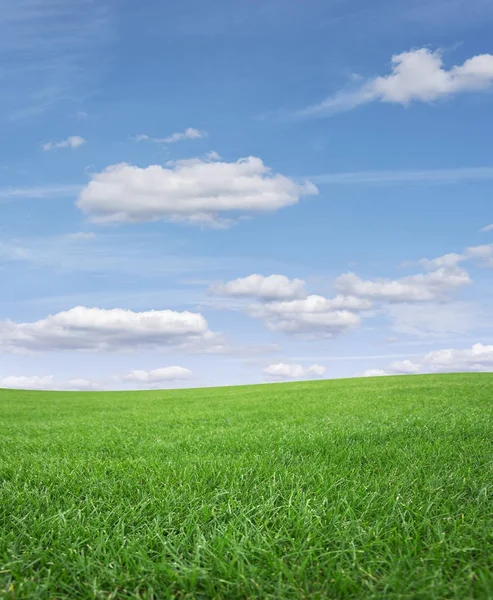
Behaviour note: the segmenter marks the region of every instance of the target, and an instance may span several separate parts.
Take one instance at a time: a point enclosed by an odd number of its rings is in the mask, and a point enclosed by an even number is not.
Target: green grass
[[[197,390],[97,393],[0,391],[0,598],[80,598],[261,598],[406,599],[493,598],[493,374],[456,374],[345,380]]]

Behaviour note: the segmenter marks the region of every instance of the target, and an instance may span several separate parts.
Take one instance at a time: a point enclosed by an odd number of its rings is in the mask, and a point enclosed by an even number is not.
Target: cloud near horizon
[[[392,362],[386,367],[382,369],[369,369],[364,372],[363,376],[370,377],[377,376],[406,374],[452,372],[489,372],[493,370],[493,345],[486,345],[478,343],[467,349],[459,350],[450,348],[431,352],[421,358],[414,361],[409,360],[397,361]]]
[[[308,367],[305,367],[299,364],[276,363],[269,366],[264,369],[264,376],[266,380],[284,380],[305,378],[311,376],[316,377],[320,377],[324,375],[327,369],[321,365],[315,364]]]

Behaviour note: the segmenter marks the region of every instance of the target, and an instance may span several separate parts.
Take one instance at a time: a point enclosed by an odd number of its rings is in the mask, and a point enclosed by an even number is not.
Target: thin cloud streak
[[[55,185],[24,187],[8,187],[0,188],[0,200],[13,200],[34,199],[57,198],[65,198],[71,196],[76,196],[84,186],[75,184],[63,184]]]
[[[418,184],[450,184],[462,181],[484,181],[493,179],[493,167],[468,167],[464,168],[419,170],[413,171],[394,171],[388,170],[360,171],[311,175],[306,178],[317,184],[357,185],[368,184],[380,185],[413,183]],[[300,180],[305,179],[303,176]]]
[[[8,84],[0,102],[3,113],[8,120],[17,120],[35,116],[53,108],[61,102],[79,103],[93,93],[107,64],[107,48],[114,38],[111,3],[106,0],[72,0],[68,2],[64,0],[4,0],[0,17],[0,78],[8,79]]]

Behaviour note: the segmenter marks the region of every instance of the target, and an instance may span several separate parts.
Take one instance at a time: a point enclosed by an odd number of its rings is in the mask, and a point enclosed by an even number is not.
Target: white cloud
[[[348,273],[339,277],[335,281],[335,287],[341,293],[354,296],[392,302],[402,302],[440,300],[446,298],[447,293],[469,284],[471,280],[467,272],[457,267],[447,265],[428,273],[412,275],[395,280],[383,279],[363,280],[354,273]]]
[[[369,369],[364,371],[362,375],[364,377],[371,377],[384,376],[388,374],[382,369],[375,368],[373,369]]]
[[[8,376],[0,379],[0,388],[23,389],[46,389],[53,385],[54,377],[50,375],[48,376]]]
[[[486,226],[479,231],[483,232],[488,232],[493,231],[493,224],[489,224],[491,225]]]
[[[297,379],[312,376],[323,376],[326,370],[325,367],[316,364],[309,367],[303,367],[302,365],[296,364],[277,363],[269,366],[264,369],[264,376],[268,379],[282,380],[283,379]]]
[[[252,274],[243,278],[238,278],[232,281],[214,284],[209,289],[210,293],[221,296],[238,297],[251,297],[266,301],[287,299],[302,298],[306,296],[305,287],[305,282],[300,279],[295,279],[291,280],[285,276],[274,274],[267,276],[263,276],[259,274]]]
[[[394,372],[402,374],[409,374],[418,373],[420,370],[419,365],[409,360],[403,360],[401,361],[396,361],[391,364],[391,368]]]
[[[167,137],[161,138],[152,137],[147,134],[137,134],[133,139],[138,142],[145,141],[150,141],[156,143],[163,143],[167,144],[187,140],[204,138],[208,136],[207,132],[198,130],[194,128],[189,127],[182,132],[176,132]]]
[[[186,368],[179,366],[169,366],[148,371],[142,370],[134,370],[120,378],[122,381],[131,382],[153,384],[157,384],[170,381],[190,379],[193,375],[192,371]]]
[[[51,375],[46,376],[8,376],[0,379],[0,388],[10,389],[41,390],[71,390],[76,391],[100,389],[100,386],[95,382],[85,379],[72,379],[65,381],[58,381]]]
[[[328,298],[318,295],[306,295],[305,281],[298,279],[290,279],[283,275],[264,276],[256,274],[223,283],[212,284],[208,292],[218,295],[241,298],[253,298],[259,301],[255,304],[241,307],[251,317],[263,320],[269,329],[306,337],[329,338],[358,327],[361,321],[356,312],[368,310],[372,307],[372,302],[365,298],[347,295],[339,295],[333,298]]]
[[[160,349],[168,347],[194,348],[195,345],[205,348],[216,343],[218,336],[210,331],[206,320],[200,313],[180,312],[169,310],[134,312],[130,310],[90,308],[79,306],[66,311],[51,315],[39,321],[27,323],[15,323],[11,321],[0,322],[0,345],[10,352],[29,351],[63,351],[67,350],[107,352],[130,351],[141,349]]]
[[[449,370],[458,371],[493,371],[493,345],[485,345],[478,343],[473,345],[470,349],[462,350],[447,349],[438,351],[431,352],[424,357],[423,363],[429,366],[430,370],[437,371]]]
[[[422,370],[420,365],[409,360],[403,360],[401,361],[395,361],[391,363],[384,369],[369,369],[363,372],[363,376],[367,377],[382,376],[386,375],[411,374],[417,374]]]
[[[420,373],[455,372],[488,372],[493,371],[493,345],[485,345],[478,343],[468,349],[460,350],[450,348],[431,352],[414,362],[409,360],[399,361],[391,363],[383,369],[368,369],[363,375],[368,376]]]
[[[272,173],[270,168],[264,165],[260,158],[248,157],[232,163],[192,159],[174,162],[167,168],[157,165],[142,168],[123,163],[110,166],[100,173],[96,173],[80,194],[77,204],[79,208],[96,222],[134,222],[164,220],[183,221],[193,224],[215,226],[228,224],[228,219],[223,218],[224,214],[240,215],[249,213],[273,211],[298,203],[301,196],[318,194],[317,188],[309,182],[300,184],[280,174]]]
[[[95,238],[96,237],[94,233],[92,232],[75,232],[77,233],[67,234],[66,238],[71,240],[78,241],[87,241]]]
[[[485,90],[493,85],[493,55],[487,54],[478,55],[468,59],[461,65],[454,66],[447,70],[444,66],[441,51],[432,51],[426,48],[419,48],[392,56],[390,75],[379,76],[364,83],[355,89],[339,92],[320,103],[298,112],[297,116],[305,117],[327,115],[349,110],[361,105],[376,101],[406,105],[412,102],[431,102],[463,92],[478,91]]]
[[[190,127],[188,127],[185,131],[181,132],[176,132],[165,138],[162,140],[166,143],[173,143],[189,139],[197,139],[207,137],[207,133]]]
[[[358,327],[361,322],[360,317],[352,311],[368,309],[372,306],[370,302],[356,298],[338,296],[333,299],[328,299],[322,296],[311,295],[304,299],[268,303],[249,307],[248,312],[253,317],[263,319],[271,330],[292,334],[297,334],[319,338],[330,338]]]
[[[88,142],[83,137],[77,136],[70,136],[64,140],[57,142],[49,142],[42,145],[43,150],[48,151],[55,149],[65,148],[76,149]]]
[[[480,266],[490,267],[493,266],[493,244],[486,244],[466,248],[462,254],[451,253],[432,259],[422,259],[419,263],[427,269],[442,268],[452,269],[462,262],[471,261],[479,262]]]

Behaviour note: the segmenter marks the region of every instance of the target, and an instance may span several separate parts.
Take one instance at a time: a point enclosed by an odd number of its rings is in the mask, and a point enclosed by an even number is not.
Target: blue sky
[[[289,379],[464,370],[492,370],[493,359],[493,209],[492,205],[493,5],[485,0],[380,1],[253,1],[179,2],[91,0],[7,0],[0,19],[0,135],[0,267],[3,281],[0,302],[0,386],[79,389],[223,385]]]

